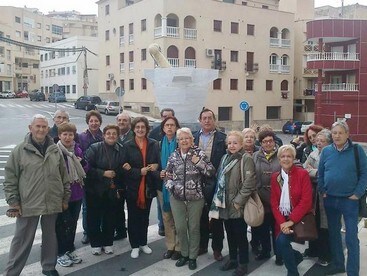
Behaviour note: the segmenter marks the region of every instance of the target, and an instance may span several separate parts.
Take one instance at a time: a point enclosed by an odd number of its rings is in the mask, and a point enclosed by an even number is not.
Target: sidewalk
[[[367,228],[364,226],[367,226],[367,218],[363,218],[360,222],[358,226],[359,230],[360,250],[360,275],[366,275],[367,273]]]

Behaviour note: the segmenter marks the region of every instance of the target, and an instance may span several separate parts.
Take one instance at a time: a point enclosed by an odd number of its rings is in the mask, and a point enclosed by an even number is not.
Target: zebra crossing
[[[27,108],[36,109],[42,108],[51,109],[55,109],[55,103],[42,102],[42,103],[36,102],[38,103],[30,103],[32,102],[26,103],[22,102],[18,103],[11,102],[11,103],[4,102],[0,102],[0,108],[18,108],[23,109]],[[57,107],[60,108],[67,109],[74,108],[74,105],[71,103],[57,103]]]

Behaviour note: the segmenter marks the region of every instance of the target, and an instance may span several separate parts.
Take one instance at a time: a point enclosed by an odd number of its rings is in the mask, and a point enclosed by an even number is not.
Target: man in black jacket
[[[222,157],[226,152],[226,142],[225,144],[226,134],[216,129],[215,122],[216,124],[216,119],[212,110],[204,108],[201,112],[199,118],[201,130],[194,134],[194,143],[206,153],[214,167],[218,169]],[[208,252],[209,235],[210,229],[212,234],[212,247],[215,260],[220,261],[223,259],[221,252],[223,248],[224,231],[223,226],[223,221],[219,219],[211,219],[209,230],[209,221],[208,214],[210,206],[206,203],[203,210],[201,219],[200,232],[201,237],[200,242],[199,256]]]

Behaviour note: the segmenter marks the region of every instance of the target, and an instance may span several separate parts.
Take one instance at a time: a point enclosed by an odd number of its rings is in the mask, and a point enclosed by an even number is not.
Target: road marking
[[[11,150],[6,150],[0,149],[0,153],[11,153]]]
[[[5,149],[12,149],[16,147],[16,145],[14,144],[10,145],[9,145],[1,147],[0,150]]]
[[[4,207],[8,206],[8,205],[5,200],[6,199],[0,199],[0,207]]]
[[[4,168],[0,168],[0,171],[4,171],[6,169]]]
[[[4,164],[8,161],[0,161],[0,164]]]
[[[9,157],[9,155],[0,155],[0,158],[5,158]]]

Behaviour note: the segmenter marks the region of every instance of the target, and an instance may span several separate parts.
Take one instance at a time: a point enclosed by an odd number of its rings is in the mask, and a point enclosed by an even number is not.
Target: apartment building
[[[293,117],[294,63],[294,45],[295,33],[293,13],[279,10],[279,0],[248,1],[228,0],[188,0],[184,1],[174,0],[100,0],[98,3],[99,55],[100,59],[99,90],[102,95],[112,95],[117,87],[121,87],[125,90],[124,107],[156,115],[159,108],[155,103],[153,84],[144,78],[144,69],[154,69],[154,62],[147,50],[150,44],[155,43],[159,44],[163,53],[168,59],[172,67],[184,67],[211,68],[219,70],[219,77],[208,87],[209,95],[205,106],[214,110],[221,126],[229,129],[234,128],[240,129],[253,123],[269,123],[276,129],[280,129],[284,122]],[[241,101],[248,101],[250,108],[245,112],[240,109]],[[181,104],[185,104],[184,98]]]
[[[59,91],[64,92],[67,100],[75,100],[84,95],[93,95],[98,94],[98,59],[97,55],[98,51],[98,41],[97,37],[89,37],[75,36],[47,45],[55,50],[49,51],[40,50],[40,88],[46,95],[52,92],[56,83]],[[66,51],[63,49],[73,49],[73,51],[68,50]]]
[[[0,91],[10,90],[14,91],[21,90],[31,90],[40,88],[40,74],[39,67],[40,59],[38,46],[46,46],[49,44],[77,34],[92,35],[96,36],[97,32],[97,20],[95,15],[93,22],[91,14],[87,18],[79,17],[79,24],[74,23],[78,21],[78,13],[69,12],[69,17],[54,17],[45,15],[34,8],[20,8],[8,6],[0,6],[0,36],[15,40],[21,44],[16,45],[0,41]],[[22,43],[29,44],[22,47]],[[82,31],[87,29],[91,32]]]
[[[317,52],[307,54],[307,68],[318,71],[316,90],[315,122],[325,126],[329,126],[334,122],[338,120],[347,120],[353,140],[367,142],[367,60],[367,49],[365,46],[367,43],[367,20],[331,19],[324,19],[311,21],[307,23],[307,40],[317,46]]]

